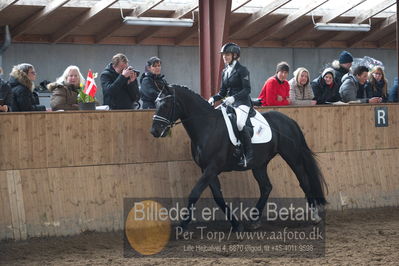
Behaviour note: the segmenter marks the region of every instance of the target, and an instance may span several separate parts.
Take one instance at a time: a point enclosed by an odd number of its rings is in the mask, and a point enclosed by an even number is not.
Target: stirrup
[[[242,167],[246,168],[248,164],[247,161],[245,154],[243,154],[243,159],[239,161],[238,165]]]

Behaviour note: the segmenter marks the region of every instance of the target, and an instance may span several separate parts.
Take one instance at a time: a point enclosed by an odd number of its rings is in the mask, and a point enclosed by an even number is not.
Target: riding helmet
[[[230,42],[225,44],[224,44],[221,49],[220,53],[229,53],[236,54],[238,58],[239,56],[240,58],[240,48],[237,44]]]

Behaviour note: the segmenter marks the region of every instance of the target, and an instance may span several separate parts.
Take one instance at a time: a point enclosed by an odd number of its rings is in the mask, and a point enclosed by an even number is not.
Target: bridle
[[[176,102],[175,91],[173,91],[173,95],[171,94],[161,97],[163,90],[158,94],[158,95],[155,101],[155,103],[161,102],[162,101],[168,98],[173,98],[173,106],[169,114],[169,118],[168,118],[158,115],[155,114],[153,117],[153,121],[158,121],[166,125],[161,134],[162,136],[165,132],[165,131],[171,128],[176,125],[182,123],[173,121],[174,115],[175,117],[176,106]]]

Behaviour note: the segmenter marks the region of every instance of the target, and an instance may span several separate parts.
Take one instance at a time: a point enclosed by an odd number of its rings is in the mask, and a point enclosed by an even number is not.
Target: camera
[[[135,70],[132,66],[128,66],[128,70],[130,70],[134,72],[135,72],[137,77],[140,75],[140,71]]]

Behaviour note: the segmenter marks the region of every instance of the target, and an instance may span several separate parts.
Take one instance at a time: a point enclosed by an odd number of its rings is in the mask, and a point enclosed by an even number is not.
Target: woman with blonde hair
[[[292,105],[313,105],[317,103],[313,99],[314,97],[312,89],[310,85],[310,75],[307,69],[303,67],[299,67],[293,72],[294,76],[289,82],[290,87],[289,96]]]
[[[380,66],[376,66],[372,68],[372,69],[369,73],[368,77],[368,81],[366,85],[366,91],[370,91],[372,95],[372,97],[380,97],[382,98],[382,102],[386,102],[388,101],[387,82],[383,68]]]
[[[12,90],[13,96],[12,112],[27,111],[46,111],[45,106],[41,105],[40,106],[38,94],[34,91],[34,82],[36,79],[36,73],[35,68],[30,64],[26,63],[22,63],[13,67],[10,76],[9,84]]]
[[[79,109],[77,101],[78,91],[80,87],[80,84],[84,84],[85,81],[78,67],[73,65],[69,65],[65,70],[61,77],[59,77],[56,81],[47,85],[48,89],[53,93],[50,100],[50,104],[53,111],[62,110],[77,110]]]

